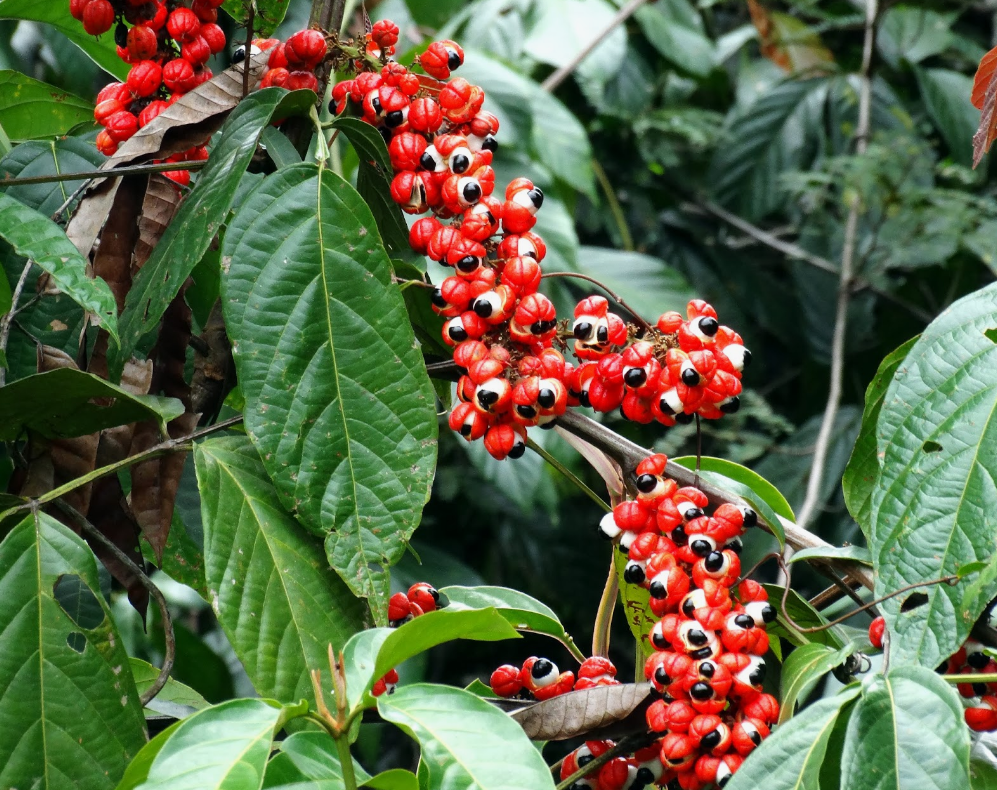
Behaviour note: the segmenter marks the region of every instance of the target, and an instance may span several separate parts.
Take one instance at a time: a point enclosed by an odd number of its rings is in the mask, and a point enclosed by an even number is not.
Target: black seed
[[[760,685],[764,680],[766,672],[766,667],[764,663],[759,663],[749,674],[749,682],[753,685]]]
[[[686,637],[689,643],[690,644],[698,647],[706,645],[708,643],[709,639],[705,632],[696,628],[688,630]]]
[[[544,198],[543,191],[539,188],[534,188],[527,193],[529,198],[535,207],[538,209],[542,206]]]
[[[667,589],[665,585],[660,582],[652,582],[649,587],[649,593],[652,598],[659,599],[667,598]]]
[[[523,456],[525,454],[526,444],[521,442],[514,445],[512,449],[509,451],[508,456],[513,459],[517,459]]]
[[[391,111],[386,114],[385,119],[385,124],[391,128],[398,127],[404,123],[405,119],[404,113],[401,111]]]
[[[695,519],[704,516],[704,511],[700,508],[696,507],[686,511],[684,518],[686,523]]]
[[[707,556],[703,564],[708,572],[715,573],[721,570],[725,563],[725,557],[720,551],[714,551]]]
[[[636,783],[647,785],[654,781],[654,775],[652,771],[646,767],[642,767],[637,770],[635,779]],[[632,786],[630,790],[635,790]]]
[[[127,43],[128,29],[123,23],[119,22],[115,28],[114,39],[116,45],[123,48],[127,47]]]
[[[671,537],[672,541],[678,546],[687,544],[687,536],[683,526],[679,525],[672,530]]]
[[[716,669],[716,665],[708,661],[703,661],[698,668],[699,674],[710,679],[715,675]]]
[[[714,695],[713,690],[710,685],[704,682],[698,682],[690,688],[690,696],[699,701],[705,701],[711,699]]]
[[[726,545],[725,543],[725,548],[729,549],[736,554],[740,555],[744,549],[743,544],[740,538],[732,538]]]
[[[460,426],[460,434],[465,437],[470,436],[472,429],[471,425],[465,423]]]
[[[597,331],[596,335],[597,343],[604,344],[608,343],[608,327],[600,326]]]
[[[451,339],[456,342],[462,342],[468,338],[468,334],[465,328],[460,325],[452,325],[448,330],[448,334]]]
[[[740,409],[740,398],[737,396],[733,396],[718,407],[722,413],[729,414],[734,414]]]
[[[745,348],[743,355],[743,360],[742,367],[747,368],[751,360],[752,356],[750,351]]]
[[[531,669],[531,674],[534,679],[539,679],[549,674],[553,670],[553,666],[552,662],[544,658],[539,658],[533,665]]]
[[[699,330],[705,335],[712,338],[717,332],[719,328],[719,324],[717,320],[711,317],[704,317],[699,319]]]
[[[702,747],[707,750],[711,750],[720,744],[722,736],[718,730],[714,730],[702,737],[701,742]]]
[[[540,390],[537,401],[542,408],[549,409],[555,405],[556,401],[556,396],[553,390],[546,388]]]
[[[987,684],[983,683],[972,683],[972,690],[976,696],[983,696],[987,694],[988,690]]]
[[[967,656],[967,664],[975,669],[981,670],[985,668],[989,662],[989,658],[986,654],[979,652],[972,653]]]
[[[479,403],[483,408],[487,408],[496,403],[499,398],[498,393],[490,390],[479,389],[476,393],[476,397]]]
[[[745,507],[742,509],[743,517],[743,525],[748,528],[752,527],[757,525],[757,514],[753,509]]]
[[[770,623],[776,620],[777,614],[776,609],[769,604],[765,604],[765,606],[761,608],[761,616],[764,623]]]
[[[475,181],[465,185],[462,192],[465,202],[474,204],[479,201],[482,195],[481,186]]]
[[[628,564],[624,571],[624,580],[630,584],[640,584],[646,579],[644,570],[640,565],[636,564],[630,565]]]
[[[700,382],[700,375],[694,368],[688,367],[682,370],[681,377],[682,381],[686,386],[691,387],[697,386]]]
[[[484,150],[488,150],[493,152],[497,150],[498,146],[498,141],[491,135],[487,135],[484,139],[481,144],[481,148]]]
[[[676,423],[685,425],[686,424],[690,424],[694,418],[694,414],[687,414],[683,412],[675,415],[674,418]]]
[[[651,639],[654,646],[660,650],[664,649],[669,645],[668,641],[664,637],[664,636],[656,632],[652,632]]]
[[[240,46],[233,52],[231,60],[233,64],[237,64],[245,60],[246,55],[246,51],[245,46]]]
[[[375,112],[375,114],[380,115],[382,111],[382,105],[380,100],[378,96],[376,96],[371,99],[371,105]]]
[[[518,405],[516,408],[517,413],[522,417],[526,419],[533,419],[536,415],[536,411],[533,407],[526,405]]]
[[[636,478],[636,488],[642,493],[650,493],[657,486],[658,480],[656,476],[649,474],[642,474]]]
[[[756,730],[752,730],[748,736],[751,741],[757,746],[761,745],[762,739],[760,733]]]
[[[479,268],[481,262],[479,257],[475,256],[465,256],[457,261],[456,268],[460,271],[466,273],[474,272],[475,270]]]
[[[428,153],[423,153],[420,158],[419,163],[424,170],[430,171],[434,171],[436,166],[436,160]]]
[[[452,50],[448,50],[448,68],[452,71],[457,69],[462,63],[461,59],[459,55],[456,51]]]
[[[671,416],[675,415],[675,412],[669,404],[666,398],[662,397],[659,401],[659,408],[662,413],[667,416]]]
[[[654,673],[654,678],[657,683],[662,686],[667,686],[672,682],[671,678],[666,673],[663,668],[659,666]]]
[[[713,655],[713,648],[707,646],[695,651],[688,653],[693,659],[708,658]]]
[[[703,540],[693,540],[690,545],[690,547],[695,554],[700,557],[706,557],[715,547],[707,541]]]
[[[683,614],[688,618],[692,618],[694,614],[695,608],[695,604],[691,598],[688,597],[682,601],[681,607]]]
[[[740,614],[734,617],[734,623],[739,627],[745,629],[750,629],[756,626],[754,620],[751,616],[744,614]]]
[[[586,341],[590,337],[592,330],[592,325],[587,322],[579,322],[574,325],[573,330],[573,335],[577,340]]]
[[[624,381],[627,386],[635,389],[644,385],[647,380],[647,372],[642,368],[632,368],[624,373]]]
[[[485,299],[476,299],[472,306],[473,311],[482,318],[487,318],[491,316],[493,311],[492,303]]]
[[[471,160],[465,154],[459,154],[452,157],[450,161],[450,170],[456,174],[461,174],[465,172],[470,168]]]
[[[540,335],[549,330],[544,327],[546,322],[542,321],[537,321],[530,326],[530,330],[532,334],[536,335]]]
[[[588,393],[587,391],[583,391],[577,395],[580,404],[586,408],[590,408],[591,404]]]
[[[438,287],[436,287],[432,295],[431,300],[434,305],[440,308],[445,308],[448,304],[442,295],[441,289]]]

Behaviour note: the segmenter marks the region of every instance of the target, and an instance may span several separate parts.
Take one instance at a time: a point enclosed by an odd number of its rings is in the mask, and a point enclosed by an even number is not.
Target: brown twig
[[[596,285],[606,292],[614,301],[630,313],[641,328],[646,332],[651,332],[653,329],[649,323],[633,308],[624,301],[623,298],[616,293],[597,279],[588,275],[574,272],[550,272],[542,275],[542,279],[555,278],[560,277],[585,280]]]
[[[596,757],[565,779],[556,785],[556,790],[565,790],[571,786],[580,779],[596,771],[603,765],[619,755],[631,753],[639,749],[648,738],[646,732],[636,735],[624,737],[615,745],[602,754]]]
[[[606,37],[619,25],[628,19],[641,6],[648,0],[631,0],[624,7],[619,10],[603,29],[598,32],[589,43],[584,46],[574,57],[571,61],[555,71],[541,83],[541,89],[550,92],[554,91]]]
[[[145,692],[140,695],[140,702],[144,708],[160,692],[167,682],[175,660],[176,644],[172,619],[165,598],[159,589],[135,562],[77,510],[60,498],[53,502],[54,506],[61,510],[78,524],[82,530],[97,540],[137,577],[140,583],[155,601],[160,611],[164,629],[165,649],[163,664],[156,679]]]
[[[158,173],[176,170],[186,170],[190,171],[199,170],[206,166],[207,160],[202,161],[178,162],[117,167],[97,170],[18,178],[8,178],[0,179],[0,189],[5,189],[12,186],[53,183],[83,179],[105,178],[141,174]]]

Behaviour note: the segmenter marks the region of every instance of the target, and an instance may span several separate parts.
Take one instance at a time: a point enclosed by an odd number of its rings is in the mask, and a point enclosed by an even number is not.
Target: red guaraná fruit
[[[201,21],[194,12],[187,8],[181,7],[170,13],[166,24],[167,30],[171,37],[182,44],[191,40],[200,34]]]
[[[870,642],[876,649],[883,649],[883,638],[885,630],[885,619],[881,616],[876,616],[869,625],[869,638]]]
[[[284,54],[291,69],[306,70],[314,70],[323,59],[328,51],[323,34],[319,30],[310,30],[296,32],[288,39],[284,46]]]
[[[98,36],[110,30],[114,22],[115,13],[112,4],[107,0],[91,0],[82,10],[82,21],[85,31],[90,35]]]
[[[154,58],[158,49],[158,42],[156,32],[144,24],[137,24],[128,31],[127,40],[127,47],[130,57],[135,61],[148,60]]]
[[[182,58],[177,58],[166,63],[162,70],[162,81],[171,92],[178,93],[185,93],[194,88],[198,82],[192,64]]]
[[[159,88],[163,81],[163,70],[156,62],[149,60],[144,60],[134,65],[130,71],[127,80],[128,88],[138,97],[147,97],[153,95]],[[98,3],[101,0],[93,0]]]

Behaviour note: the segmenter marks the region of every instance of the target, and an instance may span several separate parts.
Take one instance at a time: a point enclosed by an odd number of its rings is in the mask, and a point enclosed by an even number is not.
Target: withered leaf
[[[555,431],[587,461],[606,483],[607,491],[614,502],[623,497],[625,492],[623,471],[619,465],[604,452],[583,439],[568,431],[555,425]]]
[[[132,273],[137,272],[146,262],[165,231],[181,202],[180,193],[168,179],[160,174],[152,174],[149,179],[148,187],[145,194],[138,223],[139,237],[134,248],[134,256],[132,264]],[[124,306],[122,302],[118,311]]]
[[[751,19],[759,34],[760,53],[788,73],[813,72],[827,72],[834,63],[834,56],[823,43],[819,35],[803,22],[788,14],[772,12],[755,0],[748,0],[748,8]]]
[[[644,711],[651,701],[651,683],[604,686],[567,693],[511,713],[511,717],[519,723],[528,737],[534,740],[562,740],[582,736],[589,738],[617,738],[626,734],[646,730]]]
[[[997,137],[997,47],[984,56],[975,75],[971,100],[974,106],[981,110],[981,118],[979,126],[973,138],[973,164],[974,170]]]

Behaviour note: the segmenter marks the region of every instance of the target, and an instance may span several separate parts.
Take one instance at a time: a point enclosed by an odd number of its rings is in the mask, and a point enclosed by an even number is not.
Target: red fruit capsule
[[[439,105],[433,98],[420,98],[413,100],[409,108],[408,119],[409,126],[412,130],[425,134],[433,134],[437,132],[442,124],[443,116]]]
[[[439,80],[445,80],[449,78],[451,72],[459,67],[464,62],[464,53],[461,47],[453,41],[445,40],[437,42],[433,42],[419,58],[419,63],[426,73]]]
[[[158,48],[158,42],[156,32],[146,25],[139,24],[134,26],[128,31],[127,42],[127,47],[130,57],[136,61],[152,59],[156,55]]]
[[[166,63],[162,70],[162,81],[171,92],[178,93],[185,93],[195,88],[197,79],[192,64],[182,58],[177,58]]]
[[[870,623],[869,630],[869,639],[871,644],[878,649],[883,649],[883,638],[885,630],[885,620],[882,616],[878,616]]]
[[[389,598],[388,609],[388,616],[389,622],[393,627],[401,624],[410,618],[411,614],[410,607],[410,602],[405,593],[396,593]]]
[[[409,587],[407,594],[410,602],[414,603],[420,607],[424,613],[433,611],[445,605],[445,600],[441,599],[439,592],[431,585],[425,582],[418,582]]]
[[[198,18],[203,23],[217,23],[217,7],[209,0],[195,0],[191,5],[191,10]]]
[[[373,24],[370,35],[371,40],[382,50],[395,46],[399,39],[399,35],[400,31],[398,26],[389,20],[379,20]]]
[[[170,13],[166,24],[167,30],[171,37],[182,44],[191,40],[200,33],[201,21],[194,12],[182,6]]]
[[[181,46],[181,57],[196,67],[205,64],[211,56],[211,50],[208,44],[204,38],[198,35],[193,37]]]
[[[291,68],[312,70],[320,63],[327,53],[327,48],[323,34],[319,31],[310,29],[297,32],[289,37],[284,46],[284,54]]]
[[[521,457],[526,451],[526,432],[524,428],[508,424],[502,424],[490,428],[485,435],[484,440],[485,447],[491,456],[497,460],[503,460],[507,457],[515,459]]]
[[[261,88],[276,87],[286,88],[290,77],[290,74],[286,68],[271,68],[266,73],[261,81]]]
[[[112,4],[106,0],[91,0],[84,8],[82,14],[82,21],[85,31],[90,35],[98,36],[109,31],[114,22],[115,13]]]
[[[493,672],[490,678],[490,687],[499,697],[512,697],[519,693],[522,689],[522,683],[520,679],[520,669],[512,665],[502,665]]]
[[[95,140],[95,146],[99,152],[106,156],[111,156],[117,151],[118,145],[105,129],[98,134]]]
[[[126,111],[120,111],[107,118],[105,125],[109,136],[117,143],[121,143],[133,136],[139,127],[138,119],[133,113]]]
[[[70,4],[69,8],[71,16],[78,21],[82,21],[85,8],[89,5],[92,0],[70,0]]]
[[[318,89],[318,82],[316,76],[310,71],[298,70],[289,72],[286,86],[285,87],[290,90],[311,90],[317,93]]]
[[[159,88],[163,81],[163,70],[156,62],[149,60],[144,60],[134,65],[128,74],[127,83],[132,93],[139,97],[147,97],[153,95]],[[103,0],[94,0],[95,3]]]
[[[221,27],[214,23],[206,23],[201,26],[200,34],[207,44],[211,53],[216,54],[224,50],[226,45],[226,38],[224,32]]]

